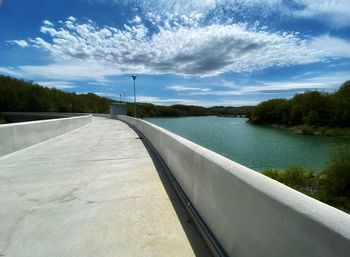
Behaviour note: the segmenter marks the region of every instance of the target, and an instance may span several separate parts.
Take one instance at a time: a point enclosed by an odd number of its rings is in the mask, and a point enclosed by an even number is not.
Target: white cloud
[[[191,105],[195,105],[208,107],[215,106],[236,106],[251,105],[255,105],[259,103],[259,101],[257,100],[249,100],[227,99],[227,98],[211,100],[205,99],[198,100],[182,98],[165,98],[150,96],[138,96],[137,98],[137,102],[151,103],[159,105],[167,105],[167,106],[176,104]],[[132,101],[133,101],[133,97],[127,97],[127,100]]]
[[[141,96],[137,96],[137,102],[151,103],[156,104],[166,105],[181,104],[185,104],[189,105],[194,104],[198,104],[198,102],[194,100],[185,99],[177,98],[163,98],[151,96],[147,96],[139,95]],[[133,101],[133,97],[127,97],[128,100]]]
[[[135,24],[141,23],[142,20],[140,16],[136,15],[133,20],[130,21],[130,23],[137,23]]]
[[[21,66],[16,70],[19,73],[41,78],[61,80],[95,80],[101,82],[102,84],[106,81],[105,77],[114,75],[119,73],[118,69],[110,65],[106,65],[94,62],[95,61],[88,61],[76,60],[74,61],[66,61],[58,63],[55,63],[43,66],[37,66],[33,65]]]
[[[36,83],[43,86],[50,88],[65,89],[76,88],[77,86],[73,83],[69,81],[55,81],[49,80],[51,81],[38,81],[34,82]]]
[[[199,92],[206,92],[212,90],[209,88],[193,87],[184,86],[178,85],[174,85],[176,86],[169,86],[165,88],[176,92],[196,91]]]
[[[30,45],[24,40],[11,40],[7,41],[7,42],[18,45],[19,46],[23,48],[27,47]]]
[[[17,68],[11,67],[0,67],[0,73],[7,75],[21,78],[22,76],[23,78],[23,73],[19,70]]]
[[[345,27],[350,26],[350,0],[293,0],[297,3],[303,7],[297,11],[295,11],[296,15],[304,17],[313,18],[317,19],[321,21],[326,21],[329,25],[337,27]]]
[[[67,20],[72,21],[70,22],[75,22],[76,20],[76,18],[72,16],[70,16],[70,18],[69,16]]]
[[[52,39],[47,41],[39,37],[24,42],[48,52],[52,55],[53,63],[46,66],[25,66],[21,67],[24,71],[57,76],[72,76],[71,79],[80,78],[91,78],[96,75],[99,80],[105,76],[135,73],[144,74],[166,74],[212,76],[227,72],[250,72],[276,66],[284,66],[322,61],[326,56],[321,54],[321,50],[310,47],[310,41],[299,39],[296,34],[284,33],[271,33],[264,31],[250,30],[243,25],[234,24],[230,25],[214,24],[206,26],[183,26],[179,24],[170,28],[159,26],[159,32],[151,34],[148,29],[143,23],[125,25],[125,30],[109,27],[99,28],[91,23],[81,24],[72,21],[76,19],[69,18],[65,23],[64,27],[56,28],[44,25],[40,30]]]
[[[344,57],[350,58],[350,41],[347,41],[343,39],[339,38],[332,37],[328,35],[323,35],[313,39],[311,45],[314,49],[318,49],[322,51],[323,52],[325,56],[335,57],[346,58]]]
[[[242,87],[236,90],[212,92],[216,95],[243,95],[263,93],[270,94],[275,94],[289,92],[303,92],[307,90],[313,90],[317,89],[320,90],[324,89],[326,90],[330,88],[330,84],[319,82],[306,82],[294,81],[290,82],[284,81],[278,82],[265,82],[261,85],[255,86],[250,86]]]
[[[296,79],[291,79],[288,81],[262,81],[255,83],[256,85],[252,86],[242,85],[230,83],[231,84],[227,87],[232,89],[218,90],[209,90],[204,92],[196,91],[187,92],[183,95],[200,96],[240,96],[268,94],[276,96],[276,95],[288,93],[293,94],[303,92],[307,90],[311,90],[332,91],[338,88],[342,83],[350,78],[349,75],[343,72],[336,72],[338,73],[326,74],[311,74],[314,76],[308,76],[308,75],[299,77]],[[182,95],[180,91],[179,95]]]
[[[235,99],[231,99],[223,98],[225,99],[206,100],[197,101],[200,103],[196,105],[198,105],[206,107],[219,106],[232,106],[236,107],[243,106],[252,106],[257,105],[257,104],[262,101],[256,100],[249,100]]]
[[[156,104],[161,105],[172,105],[177,104],[190,105],[194,105],[207,107],[216,106],[236,106],[251,105],[255,105],[259,103],[259,100],[250,100],[234,99],[224,98],[212,100],[204,99],[196,100],[192,99],[172,98],[163,98],[147,96],[139,96],[137,101],[139,102],[143,102]],[[133,101],[133,98],[128,99]]]
[[[44,20],[43,23],[45,26],[54,26],[54,24],[47,20]]]
[[[347,71],[339,71],[335,72],[332,71],[328,72],[307,72],[294,77],[292,80],[297,81],[312,82],[321,83],[326,88],[330,89],[334,89],[338,88],[341,84],[348,80],[350,80],[350,73]]]
[[[340,8],[348,5],[342,0],[322,1],[301,0],[290,0],[300,6],[300,9],[282,8],[286,1],[279,0],[203,0],[184,0],[174,1],[158,0],[156,1],[137,1],[147,12],[144,17],[136,16],[122,28],[106,27],[99,27],[91,21],[80,23],[72,16],[55,26],[52,22],[45,20],[40,30],[46,36],[27,40],[16,40],[8,41],[21,47],[33,46],[47,52],[51,55],[52,63],[44,66],[20,66],[17,71],[31,75],[42,75],[48,78],[52,75],[54,79],[95,79],[101,81],[105,80],[109,76],[134,73],[143,74],[173,74],[185,76],[215,76],[223,73],[232,72],[238,73],[247,72],[253,72],[272,67],[280,67],[324,61],[329,58],[350,58],[350,42],[343,39],[324,35],[314,38],[302,38],[297,34],[282,32],[267,32],[256,27],[249,29],[245,24],[232,24],[232,19],[229,23],[214,22],[204,25],[205,14],[226,4],[228,9],[253,8],[262,4],[271,9],[282,9],[304,17],[314,16],[318,13],[323,14],[327,9],[348,12],[347,8]],[[157,27],[151,30],[145,25],[150,23]]]
[[[132,4],[145,12],[151,12],[161,16],[167,15],[168,13],[189,15],[195,13],[199,13],[203,16],[209,17],[217,11],[221,16],[228,12],[225,17],[220,17],[216,16],[210,18],[217,19],[229,20],[236,15],[246,14],[250,15],[255,13],[261,16],[266,16],[278,13],[284,17],[297,18],[309,18],[318,20],[331,26],[340,27],[346,27],[350,26],[350,0],[151,0],[88,0],[98,2],[114,2],[118,4]],[[226,12],[220,12],[224,9]]]

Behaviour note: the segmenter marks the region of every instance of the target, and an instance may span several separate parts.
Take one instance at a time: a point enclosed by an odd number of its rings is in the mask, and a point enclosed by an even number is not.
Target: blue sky
[[[49,87],[55,87],[66,91],[82,93],[92,92],[102,96],[119,99],[119,94],[125,94],[127,100],[132,100],[133,92],[131,74],[137,74],[137,100],[165,105],[176,104],[192,104],[206,106],[222,105],[230,106],[253,105],[270,98],[286,98],[311,89],[330,91],[336,90],[342,83],[350,78],[350,0],[344,0],[167,0],[30,0],[0,0],[0,73],[30,80]]]

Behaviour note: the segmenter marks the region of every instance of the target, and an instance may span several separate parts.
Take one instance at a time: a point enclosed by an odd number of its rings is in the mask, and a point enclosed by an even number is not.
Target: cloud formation
[[[24,40],[10,40],[6,42],[8,42],[14,44],[23,48],[27,47],[30,45]]]
[[[75,88],[78,87],[73,83],[69,81],[36,81],[37,84],[50,88],[64,89],[68,89]]]
[[[315,49],[319,49],[326,56],[340,58],[350,58],[350,41],[347,41],[344,39],[332,37],[328,35],[323,35],[313,39],[311,43],[311,47]]]
[[[326,23],[331,26],[338,27],[346,27],[350,26],[350,0],[293,0],[299,6],[298,10],[294,10],[294,15],[302,17],[313,18]]]
[[[212,90],[209,88],[193,87],[179,85],[175,85],[173,86],[168,86],[167,89],[177,92],[206,92]]]
[[[161,105],[172,105],[176,104],[193,105],[199,105],[207,107],[214,106],[222,105],[223,106],[240,106],[255,105],[260,102],[256,100],[244,100],[240,99],[224,98],[217,100],[203,99],[199,100],[180,98],[172,98],[148,96],[139,96],[136,101],[140,102],[151,103]],[[132,101],[133,101],[133,97],[128,97],[127,100]]]
[[[321,62],[331,58],[349,58],[350,41],[328,35],[320,35],[315,38],[290,32],[271,32],[265,27],[258,24],[254,26],[234,21],[232,13],[249,14],[249,10],[259,13],[279,12],[284,15],[306,18],[338,19],[333,23],[339,26],[350,17],[350,2],[345,0],[320,1],[306,0],[180,0],[173,1],[163,0],[148,1],[143,0],[88,0],[92,2],[115,2],[119,4],[133,4],[140,14],[131,19],[120,28],[106,26],[100,27],[91,20],[83,22],[71,16],[64,21],[54,22],[45,19],[39,31],[45,35],[29,39],[7,41],[23,48],[31,46],[47,52],[52,59],[52,63],[45,66],[20,66],[19,72],[47,77],[71,79],[90,79],[102,81],[109,76],[134,73],[143,74],[174,74],[184,76],[215,76],[225,73],[251,73],[269,68]]]
[[[159,24],[153,21],[158,27],[156,31],[150,31],[140,18],[136,18],[122,29],[111,27],[99,27],[90,21],[85,23],[79,23],[74,17],[70,17],[59,27],[55,27],[50,21],[45,21],[40,31],[51,39],[47,40],[40,37],[28,40],[18,40],[12,41],[23,47],[27,45],[41,49],[49,53],[53,59],[53,64],[44,67],[26,66],[21,68],[27,71],[51,74],[60,71],[74,77],[78,74],[87,74],[87,78],[93,74],[100,78],[111,75],[117,75],[134,73],[149,74],[165,74],[213,76],[228,72],[251,72],[277,66],[280,67],[299,64],[304,64],[321,61],[328,56],[323,54],[323,50],[316,47],[311,47],[309,40],[299,38],[296,34],[284,32],[273,33],[255,28],[249,29],[245,24],[213,24],[205,26],[199,26],[194,19],[182,15],[183,23],[176,23],[177,17],[163,21]],[[70,69],[73,64],[77,65],[77,68]]]
[[[315,19],[330,26],[341,27],[350,27],[350,1],[346,0],[169,0],[107,0],[87,0],[91,2],[126,4],[131,4],[147,13],[148,12],[156,13],[162,15],[169,13],[182,14],[200,13],[208,18],[213,13],[217,13],[226,16],[222,19],[227,20],[234,15],[239,15],[243,16],[252,15],[260,15],[268,16],[278,14],[284,17],[295,18],[302,18]],[[216,20],[218,17],[214,17]]]
[[[266,82],[261,84],[257,86],[250,86],[238,87],[232,90],[211,90],[204,92],[189,92],[188,95],[203,96],[237,96],[253,94],[261,93],[266,94],[270,94],[290,92],[302,92],[307,90],[324,89],[329,89],[329,85],[325,83],[319,82],[306,82],[294,81],[290,82],[282,81],[277,82]]]

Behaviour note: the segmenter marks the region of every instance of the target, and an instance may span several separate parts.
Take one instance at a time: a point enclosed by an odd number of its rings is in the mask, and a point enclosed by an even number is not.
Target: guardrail
[[[15,123],[0,125],[0,157],[5,155],[30,146],[39,143],[68,132],[83,126],[89,123],[92,119],[92,115],[85,115],[83,116],[55,119],[36,121],[27,122]]]
[[[226,255],[237,257],[287,257],[291,256],[300,257],[348,257],[350,252],[350,215],[307,196],[265,176],[185,139],[146,121],[125,116],[118,116],[119,119],[131,125],[147,139],[158,153],[167,166],[196,211],[224,250]]]

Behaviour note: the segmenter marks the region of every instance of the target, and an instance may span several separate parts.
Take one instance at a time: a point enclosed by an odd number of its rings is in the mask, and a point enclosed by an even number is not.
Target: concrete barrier
[[[42,120],[55,119],[73,117],[80,116],[84,116],[87,114],[85,113],[73,113],[53,112],[1,112],[0,115],[2,115],[3,116],[5,121],[9,123],[13,123],[24,122]]]
[[[86,115],[82,116],[66,118],[45,120],[28,122],[19,123],[15,123],[0,125],[0,157],[2,156],[33,145],[47,140],[49,139],[68,132],[83,126],[84,125],[89,123],[92,119],[92,115]]]
[[[296,191],[259,173],[241,165],[157,126],[145,121],[125,116],[118,116],[119,119],[135,127],[152,144],[166,164],[190,201],[228,256],[241,257],[287,257],[291,256],[300,257],[348,257],[350,252],[350,215],[318,201]]]

